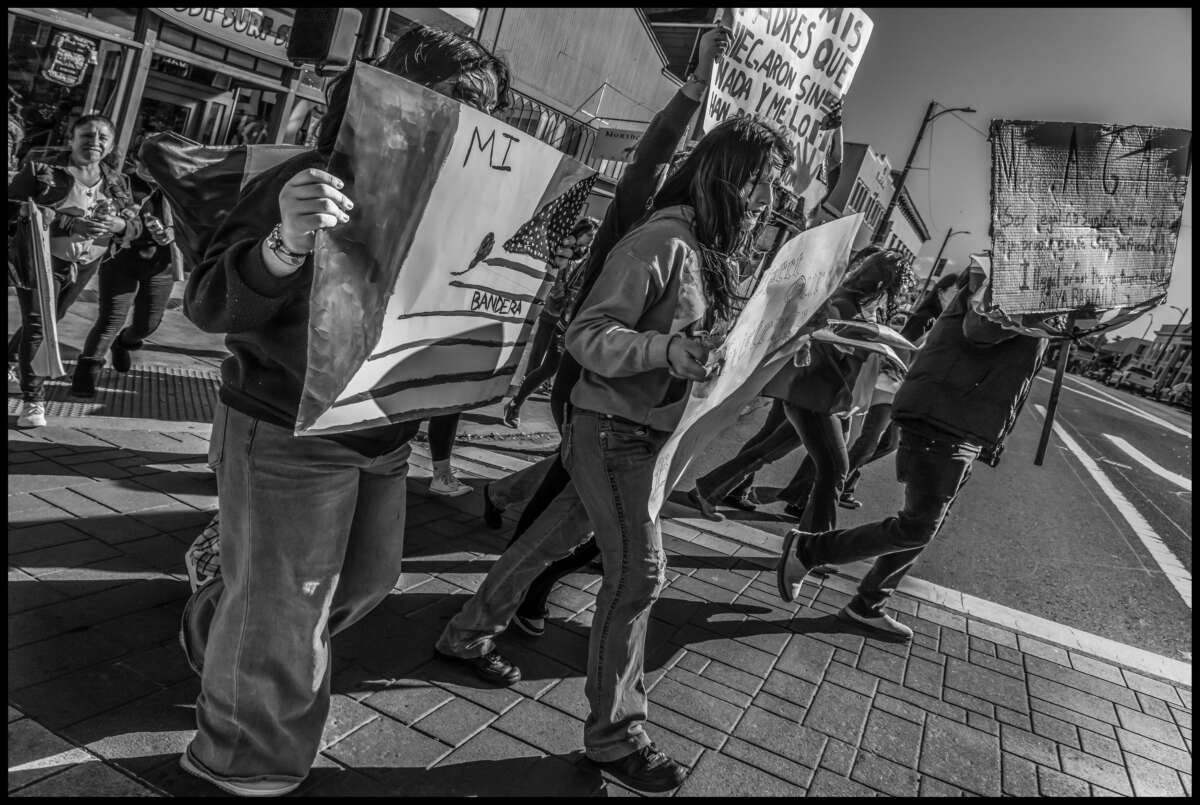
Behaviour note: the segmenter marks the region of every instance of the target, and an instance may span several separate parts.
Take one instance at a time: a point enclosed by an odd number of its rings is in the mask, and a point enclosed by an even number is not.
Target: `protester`
[[[293,791],[306,776],[317,753],[330,701],[330,637],[358,621],[388,595],[401,572],[409,446],[418,421],[329,436],[293,436],[306,368],[314,233],[349,220],[355,202],[342,193],[343,179],[326,172],[350,94],[353,67],[329,83],[327,110],[315,150],[294,157],[256,176],[218,228],[188,281],[184,311],[204,332],[224,332],[230,355],[222,367],[221,403],[213,436],[218,479],[221,573],[192,596],[185,609],[182,638],[189,660],[202,671],[196,735],[179,761],[185,770],[233,794],[270,797]],[[474,39],[417,25],[403,34],[378,66],[490,113],[507,105],[509,70]]]
[[[810,532],[798,527],[788,533],[777,569],[778,594],[788,603],[797,597],[808,569],[818,564],[842,564],[870,558],[877,560],[860,584],[856,595],[841,611],[841,617],[857,624],[881,639],[903,642],[911,640],[912,630],[884,611],[885,606],[926,545],[936,536],[949,510],[970,475],[974,459],[996,467],[1007,436],[1020,413],[1045,352],[1046,340],[1006,330],[976,313],[967,300],[979,287],[983,276],[973,271],[968,291],[959,293],[938,319],[895,396],[892,415],[900,433],[896,464],[897,480],[905,485],[905,503],[897,516],[849,529]],[[1024,316],[1024,325],[1036,325],[1044,316]]]
[[[568,313],[577,292],[580,269],[590,250],[590,244],[600,223],[595,218],[582,218],[571,230],[560,249],[560,265],[543,309],[537,320],[529,357],[528,369],[517,393],[504,409],[503,419],[505,426],[518,429],[520,422],[520,408],[531,393],[545,382],[553,378],[560,364],[563,350],[562,338],[569,320]],[[561,253],[569,250],[569,255]]]
[[[134,200],[139,206],[139,213],[129,221],[131,239],[112,258],[101,265],[99,272],[99,308],[96,321],[89,333],[77,362],[71,389],[75,395],[94,397],[97,376],[105,361],[105,356],[111,348],[113,368],[122,373],[130,371],[132,361],[130,353],[138,350],[161,323],[176,277],[170,245],[174,240],[174,230],[164,222],[169,218],[167,201],[136,155],[136,149],[131,149],[129,180]],[[132,307],[133,316],[128,328],[124,325]]]
[[[116,141],[114,124],[102,115],[89,115],[77,118],[70,129],[70,150],[55,162],[30,161],[8,184],[9,199],[17,202],[30,198],[42,209],[50,212],[49,233],[53,295],[56,301],[55,319],[60,321],[106,257],[115,237],[125,234],[135,206],[126,177],[103,162],[113,150]],[[24,428],[45,426],[45,377],[34,373],[33,360],[43,343],[46,312],[41,309],[36,297],[36,285],[26,237],[18,237],[16,268],[20,276],[16,289],[22,324],[10,340],[9,352],[17,355],[22,404],[17,426]],[[14,224],[19,206],[9,203],[9,224]]]
[[[590,709],[583,736],[587,757],[625,784],[642,791],[669,791],[683,782],[685,768],[658,750],[646,733],[647,702],[643,678],[644,645],[650,609],[664,580],[665,562],[658,522],[648,511],[655,457],[682,416],[691,381],[706,379],[709,341],[693,333],[722,333],[731,323],[741,260],[748,259],[756,224],[772,203],[772,186],[792,157],[784,136],[754,118],[738,117],[714,127],[656,195],[649,217],[616,245],[566,333],[567,348],[585,369],[572,393],[560,454],[573,482],[559,496],[581,501],[592,524],[605,564],[590,637],[586,691]],[[461,612],[449,622],[437,642],[438,654],[474,669],[482,678],[509,684],[519,679],[519,670],[495,651],[495,639],[507,626],[528,584],[550,563],[577,547],[579,539],[565,536],[553,518],[542,518],[503,554]]]
[[[716,62],[730,46],[731,32],[720,25],[700,36],[696,67],[666,106],[652,118],[618,181],[613,198],[594,237],[590,254],[578,271],[579,291],[567,314],[573,313],[589,290],[613,246],[643,217],[654,193],[674,164],[678,147],[691,120],[699,108]],[[483,489],[485,521],[490,528],[500,529],[505,508],[527,500],[512,538],[516,540],[545,512],[553,505],[565,527],[574,527],[583,544],[573,555],[551,565],[533,586],[549,591],[558,579],[596,559],[600,551],[589,538],[591,527],[579,501],[558,501],[558,496],[570,480],[558,453]],[[570,354],[564,351],[552,388],[550,406],[555,421],[561,429],[569,396],[580,375],[580,365]],[[535,634],[544,627],[545,601],[531,590],[521,608],[521,622],[527,622]]]

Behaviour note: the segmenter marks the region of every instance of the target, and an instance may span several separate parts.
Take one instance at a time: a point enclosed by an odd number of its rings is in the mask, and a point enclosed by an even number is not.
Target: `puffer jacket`
[[[968,308],[968,292],[960,292],[934,324],[894,398],[892,418],[901,425],[910,423],[923,432],[929,430],[981,446],[980,460],[991,466],[997,466],[1006,438],[1018,417],[1044,359],[1046,340],[1015,333],[986,320]]]

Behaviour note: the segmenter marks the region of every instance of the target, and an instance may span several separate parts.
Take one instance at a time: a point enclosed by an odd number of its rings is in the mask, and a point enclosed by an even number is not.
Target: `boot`
[[[112,365],[115,370],[122,373],[128,372],[131,367],[131,361],[130,350],[123,345],[122,342],[125,331],[123,329],[114,340],[110,348],[112,359]]]
[[[96,390],[96,378],[104,363],[103,359],[79,357],[72,381],[71,391],[73,395],[90,398],[95,396]]]

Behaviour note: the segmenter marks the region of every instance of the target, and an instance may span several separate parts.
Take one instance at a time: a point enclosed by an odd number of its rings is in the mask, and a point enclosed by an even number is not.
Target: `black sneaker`
[[[722,504],[748,512],[755,512],[757,508],[757,501],[751,499],[751,493],[748,492],[741,496],[732,494],[722,497]]]
[[[862,502],[856,498],[852,492],[844,492],[839,496],[838,505],[843,508],[852,509],[857,509],[862,507]]]
[[[442,659],[451,663],[469,668],[476,676],[489,683],[506,686],[510,686],[522,680],[520,669],[507,660],[495,650],[481,657],[464,658],[444,653],[435,648],[435,654]]]
[[[500,530],[503,526],[503,514],[504,510],[492,503],[490,496],[490,483],[484,485],[483,490],[484,510],[482,515],[486,525],[493,530]]]
[[[120,344],[120,336],[113,341],[110,347],[113,368],[120,373],[127,373],[131,368],[131,358],[130,351]]]
[[[804,506],[793,503],[788,503],[784,509],[784,514],[797,520],[802,518],[804,511]]]
[[[653,743],[617,760],[604,762],[592,761],[600,769],[607,772],[624,784],[639,791],[652,792],[664,792],[672,790],[681,785],[687,775],[687,769],[656,748]]]

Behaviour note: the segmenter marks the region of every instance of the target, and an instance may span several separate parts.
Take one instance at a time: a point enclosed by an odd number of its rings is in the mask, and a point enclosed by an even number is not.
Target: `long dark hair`
[[[422,25],[416,25],[404,33],[374,65],[429,88],[448,79],[456,79],[449,96],[480,108],[490,89],[495,91],[496,103],[491,112],[503,111],[509,104],[510,72],[505,62],[491,53],[476,39]],[[353,65],[331,81],[327,89],[327,111],[321,122],[316,145],[318,152],[332,154],[348,102],[354,69]]]
[[[886,295],[886,314],[889,318],[895,310],[897,296],[913,287],[915,283],[911,257],[895,250],[869,246],[852,255],[850,267],[839,289],[839,293],[864,308]]]
[[[742,190],[747,184],[757,182],[776,160],[786,169],[792,161],[791,148],[783,133],[763,121],[747,116],[728,119],[714,127],[666,179],[650,207],[652,211],[675,205],[688,205],[695,209],[695,234],[701,246],[702,268],[706,293],[717,317],[729,319],[739,296],[736,289],[740,277],[739,264],[750,258],[755,233],[746,231],[744,223],[749,206]]]

